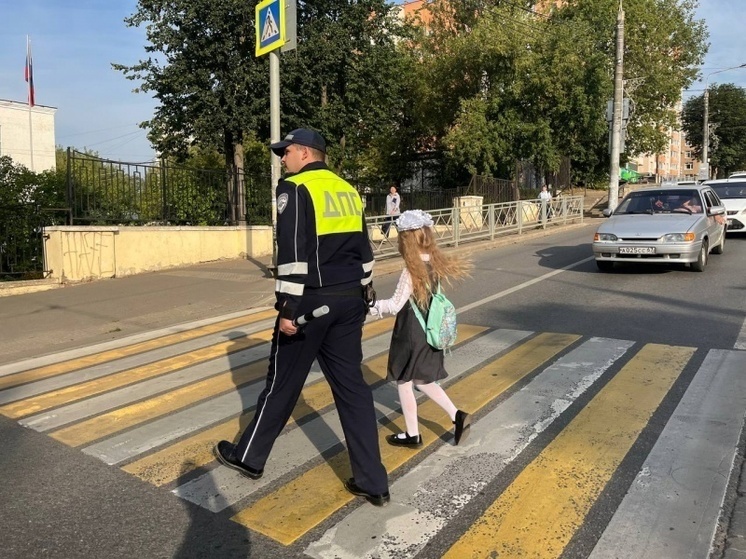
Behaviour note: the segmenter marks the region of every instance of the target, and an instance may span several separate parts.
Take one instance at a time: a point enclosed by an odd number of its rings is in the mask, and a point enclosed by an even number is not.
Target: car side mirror
[[[712,206],[709,210],[709,214],[713,216],[721,215],[725,215],[726,211],[725,207],[721,205],[714,205],[716,206]]]
[[[609,217],[613,214],[613,210],[607,208],[602,211],[602,215],[605,217]]]

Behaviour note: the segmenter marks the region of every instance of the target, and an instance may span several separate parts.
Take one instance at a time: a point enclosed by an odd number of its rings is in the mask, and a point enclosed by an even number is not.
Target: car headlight
[[[695,240],[695,234],[690,232],[686,233],[673,233],[664,235],[662,239],[665,242],[690,242]]]
[[[594,236],[594,241],[618,241],[618,237],[616,235],[609,233],[600,233],[596,232]]]

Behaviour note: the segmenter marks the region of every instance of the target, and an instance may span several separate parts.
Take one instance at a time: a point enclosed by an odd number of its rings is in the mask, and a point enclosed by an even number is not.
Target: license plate
[[[619,254],[655,254],[655,247],[619,247]]]

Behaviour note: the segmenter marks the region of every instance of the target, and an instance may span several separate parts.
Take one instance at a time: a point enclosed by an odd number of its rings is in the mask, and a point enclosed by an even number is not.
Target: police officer
[[[346,489],[380,507],[389,502],[387,474],[381,460],[372,392],[362,375],[362,329],[367,310],[362,288],[371,283],[373,260],[360,197],[352,186],[332,172],[324,163],[326,144],[319,132],[308,129],[297,129],[269,147],[282,159],[288,175],[277,186],[277,253],[276,308],[279,312],[272,340],[266,386],[258,398],[255,415],[236,445],[221,440],[214,449],[218,461],[252,479],[260,478],[272,447],[291,415],[313,362],[317,360],[332,390],[347,444],[353,477],[345,482]],[[295,319],[325,305],[330,312],[309,322],[301,329],[294,323]]]

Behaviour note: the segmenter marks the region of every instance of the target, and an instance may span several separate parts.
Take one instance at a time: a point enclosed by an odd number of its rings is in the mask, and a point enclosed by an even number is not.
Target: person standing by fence
[[[386,210],[387,218],[382,227],[382,231],[385,237],[388,238],[391,225],[396,219],[400,215],[401,197],[397,191],[396,186],[391,186],[389,193],[386,198]]]
[[[277,253],[276,308],[279,312],[273,334],[265,388],[259,396],[254,416],[236,444],[221,440],[214,449],[215,456],[223,464],[252,479],[260,479],[274,443],[291,416],[314,360],[318,362],[332,391],[347,445],[353,477],[343,483],[347,490],[381,507],[390,501],[386,469],[382,464],[378,439],[378,428],[371,389],[362,375],[362,328],[368,309],[363,289],[370,284],[374,262],[360,196],[352,186],[332,172],[324,163],[326,144],[319,132],[298,128],[270,147],[281,159],[289,174],[277,186]],[[299,327],[296,319],[327,306],[329,311]]]
[[[387,313],[396,315],[389,352],[387,372],[389,379],[397,382],[397,388],[406,426],[406,432],[389,435],[386,442],[394,446],[417,447],[422,446],[422,438],[419,432],[416,399],[414,392],[415,387],[434,401],[447,412],[455,426],[455,445],[465,440],[470,421],[469,415],[455,406],[438,382],[448,375],[444,367],[444,351],[435,349],[428,343],[426,334],[417,317],[413,305],[417,305],[424,316],[428,311],[433,293],[439,289],[442,282],[449,283],[451,279],[462,278],[468,274],[470,263],[456,256],[447,256],[439,250],[432,227],[434,223],[430,214],[420,210],[409,210],[402,213],[397,222],[399,250],[405,265],[392,298],[376,301],[371,313],[380,316]]]
[[[551,219],[552,215],[552,207],[551,209],[552,196],[550,191],[547,185],[543,185],[539,194],[539,198],[541,202],[541,216],[542,220]]]

